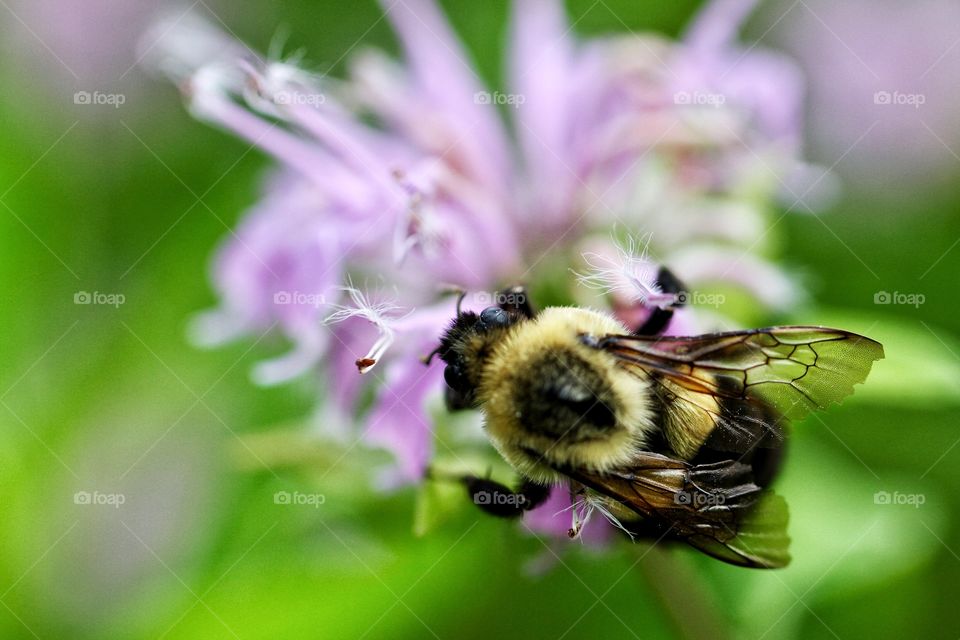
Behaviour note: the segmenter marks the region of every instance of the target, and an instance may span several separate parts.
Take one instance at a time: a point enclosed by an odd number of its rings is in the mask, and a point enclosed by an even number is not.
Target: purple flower
[[[800,84],[789,62],[733,42],[750,2],[712,2],[682,43],[637,35],[581,41],[572,36],[560,2],[552,0],[515,1],[511,18],[509,88],[492,90],[481,83],[438,7],[430,0],[400,0],[385,10],[403,45],[403,63],[371,50],[353,57],[347,79],[320,78],[283,59],[264,61],[210,28],[188,40],[173,35],[154,64],[170,73],[183,89],[194,114],[255,144],[275,158],[278,168],[259,203],[219,251],[212,277],[222,305],[199,320],[198,335],[211,343],[276,328],[294,345],[289,355],[257,366],[256,380],[273,384],[313,371],[329,382],[323,415],[333,422],[356,420],[366,443],[393,451],[397,464],[379,477],[384,486],[420,480],[433,454],[432,421],[425,408],[443,392],[439,364],[426,367],[419,358],[432,350],[453,312],[453,303],[441,293],[452,284],[472,292],[464,307],[482,309],[497,288],[519,282],[534,283],[560,268],[569,284],[568,298],[596,306],[607,304],[624,319],[637,319],[670,300],[652,284],[659,264],[666,264],[692,287],[724,284],[742,288],[768,307],[785,307],[797,294],[790,280],[759,254],[769,211],[780,185],[773,176],[798,167]],[[725,323],[721,314],[691,308],[677,314],[669,331],[687,333]],[[375,404],[367,415],[357,416],[357,368],[377,385]],[[532,516],[536,524],[548,508],[571,506],[561,495]],[[198,52],[219,52],[198,67]]]
[[[130,0],[120,3],[109,0],[86,0],[81,3],[70,3],[59,0],[12,0],[2,5],[6,17],[3,27],[5,41],[9,44],[9,55],[23,56],[19,63],[43,65],[43,71],[56,77],[58,90],[63,90],[63,83],[76,82],[76,89],[111,91],[122,85],[125,91],[133,86],[123,83],[135,66],[137,58],[135,49],[138,36],[149,24],[153,16],[163,4],[161,0]]]
[[[598,516],[596,511],[603,508],[596,503],[588,503],[582,498],[572,499],[565,487],[556,487],[545,503],[531,510],[524,520],[524,524],[534,535],[543,534],[558,538],[573,537],[593,545],[605,544],[611,537],[612,530],[607,524],[616,523],[615,518],[605,510]]]
[[[830,161],[844,158],[837,170],[843,172],[845,185],[851,183],[863,192],[888,200],[895,198],[912,200],[920,187],[952,177],[960,142],[960,117],[955,106],[960,98],[960,87],[956,80],[956,69],[960,59],[960,4],[946,0],[921,0],[906,3],[889,0],[853,0],[845,2],[808,1],[791,11],[779,10],[770,17],[777,42],[792,52],[810,73],[811,140],[818,154]]]

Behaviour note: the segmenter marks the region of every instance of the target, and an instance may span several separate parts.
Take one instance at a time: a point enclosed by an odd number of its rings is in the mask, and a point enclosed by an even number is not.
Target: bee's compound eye
[[[448,365],[444,370],[444,379],[446,383],[450,388],[458,391],[462,389],[464,382],[464,377],[459,366],[453,365]]]
[[[499,326],[505,326],[509,324],[509,318],[506,311],[498,307],[489,307],[481,312],[480,317],[480,322],[488,327]]]

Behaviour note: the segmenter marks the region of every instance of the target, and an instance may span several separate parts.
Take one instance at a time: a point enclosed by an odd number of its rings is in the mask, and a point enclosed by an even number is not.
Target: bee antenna
[[[421,362],[426,366],[428,366],[431,364],[432,360],[442,349],[443,344],[439,345],[433,350],[428,354],[420,358]]]
[[[462,314],[461,307],[463,301],[467,295],[467,291],[460,289],[456,305],[456,316],[459,318]]]

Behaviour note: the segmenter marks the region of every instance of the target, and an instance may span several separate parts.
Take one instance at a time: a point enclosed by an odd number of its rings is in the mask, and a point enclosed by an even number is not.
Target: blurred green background
[[[0,369],[0,638],[170,638],[673,637],[707,625],[723,627],[716,637],[956,637],[960,632],[956,595],[960,590],[960,448],[956,414],[960,405],[960,316],[955,292],[960,261],[960,195],[952,185],[960,174],[960,160],[951,151],[937,172],[902,184],[896,167],[881,178],[889,192],[848,180],[843,196],[821,217],[791,213],[776,226],[785,262],[802,275],[812,295],[790,317],[767,320],[835,324],[879,338],[888,350],[873,379],[848,402],[798,426],[781,490],[791,503],[794,564],[784,571],[761,573],[728,567],[680,549],[663,552],[625,544],[606,551],[568,548],[557,559],[542,541],[465,509],[420,538],[413,535],[414,490],[382,497],[363,484],[369,454],[352,455],[329,471],[338,454],[312,445],[297,425],[312,411],[316,380],[264,390],[249,383],[250,364],[285,347],[268,339],[211,351],[198,351],[185,340],[188,318],[215,303],[206,275],[212,250],[254,200],[267,159],[255,149],[189,118],[175,89],[144,74],[129,45],[153,8],[148,2],[128,18],[103,20],[101,33],[58,23],[95,17],[112,3],[22,2],[0,2],[3,39],[0,159],[0,284],[3,363]],[[396,44],[375,3],[281,1],[199,5],[260,51],[285,28],[288,51],[303,48],[310,66],[337,75],[356,41],[396,51]],[[678,34],[700,3],[572,0],[567,5],[579,34],[599,34],[633,29]],[[443,3],[485,77],[497,86],[508,5],[500,1]],[[123,92],[122,107],[74,105],[73,93],[82,90]],[[752,21],[745,39],[762,35],[791,4],[771,2]],[[320,507],[274,505],[280,490],[325,494]],[[877,291],[920,293],[922,306],[873,304]],[[120,306],[74,304],[77,292],[123,294]],[[874,504],[879,491],[924,496],[921,506]],[[77,504],[76,492],[123,496],[123,504]],[[808,155],[828,167],[839,159],[814,147]],[[94,44],[104,50],[96,64],[80,60]],[[834,166],[841,179],[855,152]],[[788,17],[772,33],[790,28]],[[869,66],[871,51],[857,52]]]

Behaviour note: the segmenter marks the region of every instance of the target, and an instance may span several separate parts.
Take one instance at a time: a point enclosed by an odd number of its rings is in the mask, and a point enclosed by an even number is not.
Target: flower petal
[[[383,488],[392,488],[399,485],[421,481],[433,452],[433,436],[431,420],[426,410],[427,399],[441,390],[443,366],[436,362],[427,367],[416,358],[403,358],[391,362],[386,371],[384,383],[380,390],[373,410],[366,421],[369,425],[363,437],[369,445],[388,449],[395,457],[396,465],[380,472],[378,484]],[[423,343],[424,352],[434,348]]]
[[[466,172],[498,193],[503,194],[509,175],[510,158],[506,133],[494,107],[477,98],[483,89],[483,85],[436,3],[431,0],[381,0],[387,14],[399,36],[425,105],[433,105],[454,127],[453,138],[447,142],[456,144],[456,149],[438,149],[442,154],[454,150],[466,164]]]
[[[525,217],[541,226],[548,220],[554,222],[572,210],[570,199],[573,191],[578,186],[578,177],[573,167],[578,164],[570,149],[571,111],[575,108],[571,72],[573,64],[573,45],[562,4],[556,0],[514,0],[510,43],[510,90],[523,100],[513,112],[517,135],[523,154],[529,200],[526,204]]]

